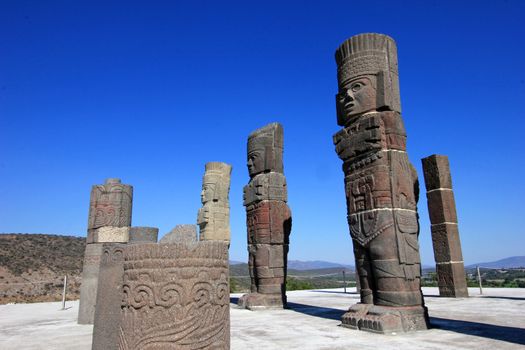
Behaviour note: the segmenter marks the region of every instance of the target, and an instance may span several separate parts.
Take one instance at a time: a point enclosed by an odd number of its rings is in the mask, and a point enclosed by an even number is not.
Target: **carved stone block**
[[[427,200],[431,224],[438,224],[448,222],[457,223],[457,216],[454,195],[451,190],[435,190],[433,191],[427,192]]]
[[[438,281],[439,292],[441,297],[468,297],[468,292],[463,260],[456,262],[436,263],[436,269]]]
[[[230,178],[232,167],[226,163],[216,162],[208,162],[205,166],[201,196],[203,207],[199,209],[197,223],[200,229],[200,240],[219,240],[230,241],[230,230],[229,215],[230,211],[229,204],[229,200]]]
[[[178,225],[174,228],[168,233],[162,237],[159,243],[163,244],[170,243],[170,244],[177,243],[183,243],[188,244],[197,242],[198,239],[197,234],[197,225],[183,224],[185,225]]]
[[[342,326],[347,328],[363,330],[375,333],[386,334],[423,330],[428,329],[428,312],[426,307],[417,306],[398,308],[391,308],[369,304],[354,304],[342,317]]]
[[[443,188],[452,189],[452,183],[448,158],[447,156],[437,155],[432,155],[422,159],[423,168],[424,174],[425,184],[427,191]]]
[[[451,224],[443,224],[431,225],[431,232],[435,259],[436,263],[440,263],[454,261],[458,262],[463,261],[461,245],[459,236],[458,225],[449,223]]]
[[[83,264],[82,281],[80,289],[80,298],[78,320],[78,324],[93,324],[96,302],[98,282],[100,267],[100,263],[103,250],[103,244],[99,243],[94,243],[92,244],[87,244],[85,250]]]
[[[120,227],[131,226],[132,200],[133,190],[132,186],[128,185],[122,184],[120,179],[107,179],[104,185],[94,185],[91,192],[88,225],[88,230],[94,229],[106,226]]]
[[[129,243],[133,244],[140,243],[157,243],[159,229],[154,227],[131,227],[129,235]]]
[[[123,267],[123,255],[127,245],[123,244],[104,243],[102,246],[102,256],[100,265],[94,321],[92,350],[105,350],[118,349],[118,337],[120,326],[120,306],[122,299]]]
[[[287,201],[287,194],[286,179],[284,175],[280,173],[271,172],[256,175],[249,183],[248,185],[244,187],[244,206],[260,201],[267,200]]]
[[[130,231],[130,227],[117,227],[105,226],[95,229],[91,230],[93,239],[93,243],[125,243],[129,241]]]
[[[285,202],[277,201],[262,201],[247,207],[247,217],[248,239],[248,244],[288,244],[291,230],[291,213],[289,207]]]
[[[202,241],[192,245],[178,244],[144,244],[129,246],[124,255],[124,271],[123,296],[119,342],[119,349],[229,349],[230,342],[229,295],[228,250],[228,241]]]

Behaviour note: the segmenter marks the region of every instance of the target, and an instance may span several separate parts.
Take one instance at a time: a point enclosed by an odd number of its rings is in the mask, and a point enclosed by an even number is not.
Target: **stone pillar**
[[[168,233],[163,236],[159,242],[160,244],[169,243],[184,243],[188,244],[193,243],[197,241],[197,226],[190,224],[185,224],[181,225],[177,225]]]
[[[230,178],[232,166],[221,162],[210,162],[205,164],[205,173],[203,177],[201,196],[203,207],[199,209],[197,220],[200,230],[200,240],[222,240],[230,242],[230,227],[229,214],[230,212],[229,203]]]
[[[111,178],[106,180],[105,185],[96,185],[92,187],[88,221],[88,233],[86,243],[86,247],[80,292],[80,300],[78,320],[78,324],[93,324],[95,310],[100,263],[100,259],[102,252],[102,243],[108,242],[121,243],[126,243],[129,239],[129,234],[131,222],[132,198],[133,188],[129,185],[122,184],[120,179]]]
[[[428,316],[423,301],[420,285],[421,268],[418,239],[419,229],[417,209],[418,191],[417,173],[409,161],[406,151],[406,134],[401,116],[399,93],[396,44],[392,38],[381,34],[362,34],[350,38],[341,45],[336,52],[339,91],[336,96],[337,122],[343,129],[336,133],[333,138],[337,153],[343,162],[348,220],[360,283],[361,303],[352,306],[342,318],[342,326],[380,333],[402,332],[428,328]]]
[[[124,254],[124,272],[123,297],[119,338],[119,349],[229,349],[230,342],[228,242],[220,241],[202,241],[191,244],[144,244],[128,246]]]
[[[431,230],[439,291],[441,297],[468,297],[468,292],[457,221],[456,209],[448,158],[448,157],[440,155],[432,155],[422,160],[425,182],[427,193],[427,202],[431,224]]]
[[[250,177],[250,181],[244,189],[244,204],[247,214],[248,247],[249,255],[249,268],[251,280],[251,293],[242,296],[238,301],[239,306],[254,310],[261,308],[282,308],[286,306],[286,280],[288,247],[291,228],[291,212],[287,204],[287,194],[286,181],[283,171],[283,127],[277,123],[273,123],[254,131],[248,138],[248,169]]]
[[[94,321],[92,348],[94,350],[103,350],[118,349],[118,336],[120,327],[123,275],[124,271],[123,266],[123,254],[127,244],[111,243],[102,243],[102,258],[100,264]],[[131,227],[129,235],[129,240],[128,244],[157,243],[158,228],[150,227]]]

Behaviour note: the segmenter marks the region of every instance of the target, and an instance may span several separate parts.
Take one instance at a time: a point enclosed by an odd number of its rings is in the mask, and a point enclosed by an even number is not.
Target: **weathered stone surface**
[[[94,242],[99,243],[125,243],[129,241],[130,233],[130,227],[116,227],[106,226],[92,230]]]
[[[229,349],[230,343],[228,250],[228,241],[201,241],[194,244],[144,244],[128,246],[124,255],[124,275],[121,323],[119,334],[119,349]]]
[[[84,256],[83,264],[82,281],[80,291],[81,296],[80,299],[78,319],[78,324],[93,324],[94,320],[95,307],[96,303],[98,280],[100,267],[100,263],[103,250],[103,244],[97,243],[87,244]]]
[[[449,161],[447,156],[437,155],[432,155],[422,159],[423,169],[426,189],[429,191],[442,188],[452,189],[452,181],[450,172]]]
[[[230,177],[232,168],[231,165],[219,162],[208,162],[205,166],[201,196],[203,207],[199,209],[197,223],[200,229],[200,240],[219,240],[230,241],[229,202]]]
[[[431,225],[431,233],[434,252],[434,256],[436,263],[443,263],[453,261],[463,261],[462,253],[457,223],[445,223],[441,224]]]
[[[181,225],[178,225],[174,228],[168,233],[162,237],[159,243],[164,244],[184,243],[188,244],[197,242],[197,226],[190,224],[185,224]]]
[[[427,192],[427,200],[429,213],[431,224],[438,224],[448,222],[457,223],[457,216],[453,191],[448,189],[443,189],[441,190],[432,190]]]
[[[332,137],[337,154],[343,161],[348,222],[353,243],[360,286],[361,304],[354,305],[342,318],[343,326],[381,333],[426,329],[428,325],[427,318],[420,287],[420,273],[421,269],[418,239],[419,229],[417,209],[418,189],[417,174],[406,153],[406,134],[400,113],[401,109],[399,95],[396,44],[389,36],[378,34],[362,34],[353,37],[344,42],[336,52],[339,89],[336,99],[338,125],[344,127]]]
[[[89,212],[88,225],[88,234],[87,243],[96,243],[93,230],[98,228],[107,226],[118,227],[127,227],[131,226],[132,202],[133,188],[129,185],[122,184],[120,179],[111,178],[106,180],[105,185],[96,185],[92,187]]]
[[[286,306],[286,286],[287,260],[289,237],[291,230],[291,212],[286,202],[287,198],[286,180],[282,171],[283,133],[282,126],[276,122],[254,131],[249,137],[248,144],[248,168],[251,179],[244,189],[244,204],[246,208],[247,220],[249,262],[248,262],[251,280],[251,293],[242,296],[239,300],[239,306],[254,310],[266,308],[282,308]]]
[[[157,243],[159,229],[154,227],[131,227],[129,235],[129,243],[133,244],[140,243],[147,243],[145,242],[153,243]]]
[[[431,231],[439,290],[442,297],[468,297],[468,293],[457,220],[455,201],[452,186],[448,157],[440,155],[433,155],[426,158],[422,159],[425,181],[427,188],[427,202],[431,224]]]
[[[118,349],[118,337],[120,326],[122,294],[123,272],[123,255],[126,248],[125,244],[104,243],[102,246],[102,255],[99,274],[94,322],[92,348],[94,350],[103,350]]]

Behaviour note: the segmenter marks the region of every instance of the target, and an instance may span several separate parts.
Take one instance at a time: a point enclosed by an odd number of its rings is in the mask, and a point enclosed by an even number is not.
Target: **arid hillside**
[[[68,284],[67,299],[77,299],[79,295],[80,280],[85,243],[85,238],[55,235],[37,234],[0,234],[0,304],[15,302],[61,301],[64,275],[68,275]]]

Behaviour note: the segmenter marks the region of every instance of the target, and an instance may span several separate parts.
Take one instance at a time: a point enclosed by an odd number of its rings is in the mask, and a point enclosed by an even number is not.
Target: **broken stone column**
[[[158,228],[150,227],[131,227],[128,244],[110,243],[102,243],[102,258],[101,258],[95,309],[92,348],[94,350],[103,350],[118,349],[118,336],[120,327],[123,277],[124,272],[123,263],[123,255],[124,251],[128,245],[146,243],[157,243]]]
[[[396,45],[392,38],[381,34],[360,34],[345,41],[336,51],[339,90],[336,99],[338,125],[344,128],[333,136],[337,154],[343,161],[348,220],[360,283],[361,302],[352,306],[342,317],[342,326],[380,333],[401,332],[426,329],[428,325],[428,315],[424,304],[420,286],[421,269],[418,240],[419,228],[417,209],[418,191],[417,173],[409,161],[406,151],[406,134],[401,116]]]
[[[131,221],[132,199],[133,188],[129,185],[122,184],[120,179],[111,178],[106,180],[105,185],[96,185],[92,187],[88,221],[88,231],[80,292],[80,300],[78,320],[78,324],[93,324],[94,320],[98,281],[98,277],[100,266],[100,259],[102,252],[102,243],[108,242],[119,243],[128,243]]]
[[[432,238],[440,296],[445,297],[468,297],[468,291],[466,282],[466,278],[459,234],[455,202],[449,165],[448,157],[440,155],[432,155],[422,160],[425,182],[427,193],[427,203],[430,217]]]
[[[251,280],[251,293],[246,294],[239,299],[239,306],[254,310],[261,308],[282,308],[286,306],[286,281],[288,248],[291,229],[291,212],[287,204],[287,194],[286,181],[283,171],[283,127],[278,123],[272,123],[253,132],[248,138],[248,169],[250,177],[250,181],[244,189],[244,204],[247,214],[248,247],[249,255],[249,269]]]
[[[205,166],[205,172],[202,186],[201,199],[203,207],[199,209],[197,221],[200,229],[200,240],[222,240],[230,242],[230,227],[229,214],[230,212],[229,203],[230,178],[232,166],[221,162],[208,162]]]
[[[124,254],[124,272],[123,295],[119,336],[119,349],[230,349],[229,286],[228,242],[220,241],[202,241],[191,244],[176,243],[172,244],[144,244],[128,246]]]

